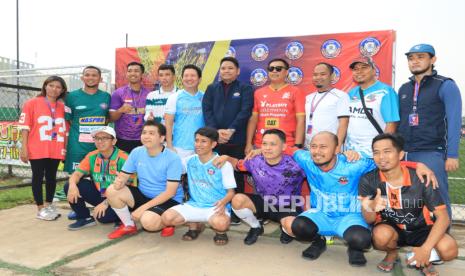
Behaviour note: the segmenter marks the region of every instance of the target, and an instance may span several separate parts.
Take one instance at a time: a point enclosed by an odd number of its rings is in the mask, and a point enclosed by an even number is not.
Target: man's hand
[[[346,156],[348,162],[353,162],[358,161],[361,157],[359,153],[355,151],[351,150],[349,150],[342,153]]]
[[[220,215],[225,213],[225,209],[226,203],[222,203],[224,202],[221,200],[218,201],[214,204],[215,208],[215,210],[214,208],[216,214]]]
[[[249,155],[247,154],[251,153],[249,152],[253,150],[253,145],[251,144],[246,144],[244,152],[245,155]]]
[[[218,130],[219,136],[219,143],[222,144],[223,144],[227,143],[230,139],[233,133],[233,132],[226,129],[220,129]]]
[[[118,110],[119,113],[129,113],[132,109],[133,111],[133,107],[130,104],[126,103],[124,103]]]
[[[228,156],[227,155],[223,155],[218,157],[214,160],[213,160],[212,164],[216,167],[218,168],[222,168],[227,161],[228,160]]]
[[[439,187],[439,185],[437,179],[433,171],[429,169],[426,165],[420,162],[417,163],[416,173],[418,178],[419,178],[422,184],[423,182],[427,188],[431,182],[432,185],[434,190],[435,189]],[[425,175],[426,177],[426,184],[425,181]]]
[[[419,268],[422,267],[427,267],[425,266],[429,265],[429,261],[431,252],[431,249],[427,249],[422,247],[412,247],[412,250],[414,254],[415,255],[406,261],[410,264],[415,261],[416,261],[415,266]]]
[[[95,206],[93,214],[94,218],[97,219],[105,216],[105,213],[108,207],[107,203],[106,205],[106,200],[104,201],[96,206]]]
[[[70,203],[77,203],[79,197],[80,199],[81,197],[78,187],[74,184],[70,184],[68,189],[68,193],[67,198]]]
[[[445,169],[447,172],[451,172],[456,171],[459,167],[459,160],[455,158],[447,158],[447,159],[445,163]]]
[[[131,218],[135,221],[139,221],[142,215],[146,210],[144,206],[143,205],[141,206],[131,213]]]
[[[377,193],[374,199],[370,200],[370,196],[363,197],[359,196],[359,198],[362,202],[362,206],[365,211],[370,212],[378,212],[384,210],[387,206],[387,201],[381,195],[381,191],[378,187],[377,189]]]
[[[29,159],[28,157],[28,153],[27,146],[23,146],[21,149],[20,156],[21,161],[24,163],[28,163]]]
[[[260,149],[254,149],[256,150],[251,150],[246,156],[244,159],[245,160],[249,160],[262,153],[262,150]]]
[[[119,190],[123,188],[125,185],[126,184],[124,180],[123,182],[123,177],[121,172],[119,172],[112,185],[114,186],[115,190]]]

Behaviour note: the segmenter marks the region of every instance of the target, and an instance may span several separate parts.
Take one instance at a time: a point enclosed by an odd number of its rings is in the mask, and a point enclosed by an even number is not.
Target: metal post
[[[125,39],[126,41],[125,45],[127,49],[128,47],[128,33],[126,33],[125,37],[127,38]]]
[[[16,63],[17,75],[17,79],[16,83],[19,87],[20,84],[19,77],[20,62],[19,49],[19,0],[16,0]],[[16,108],[17,116],[19,116],[20,112],[20,90],[18,87],[17,92],[17,101]],[[12,165],[8,165],[8,176],[12,177],[13,175]]]

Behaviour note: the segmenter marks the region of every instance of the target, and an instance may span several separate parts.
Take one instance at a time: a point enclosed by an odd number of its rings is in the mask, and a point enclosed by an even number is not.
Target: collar
[[[407,167],[403,165],[401,165],[400,164],[403,175],[403,186],[411,186],[411,180],[409,171]],[[383,182],[387,182],[387,180],[383,173],[380,170],[379,172],[380,180]]]
[[[424,76],[421,82],[423,83],[426,80],[433,77],[437,76],[438,74],[436,70],[433,70],[431,75],[428,75]],[[413,74],[410,78],[409,76],[409,80],[414,83],[416,82],[415,77]]]

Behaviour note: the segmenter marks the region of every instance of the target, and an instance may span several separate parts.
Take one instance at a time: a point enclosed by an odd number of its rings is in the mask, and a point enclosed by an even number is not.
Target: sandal
[[[435,270],[435,269],[434,265],[430,263],[428,266],[420,268],[420,272],[422,275],[429,276],[435,276],[439,275],[439,272]]]
[[[221,245],[225,245],[227,244],[229,240],[227,234],[225,233],[216,233],[213,239],[215,244],[221,246]]]
[[[198,229],[190,229],[182,236],[182,240],[187,241],[192,241],[197,239],[200,233],[204,231],[205,227],[205,225],[203,224],[201,224]]]
[[[391,261],[382,260],[382,261],[378,263],[377,268],[379,271],[389,273],[394,269],[395,264],[399,263],[400,261],[401,260],[397,257],[394,261],[390,262]]]

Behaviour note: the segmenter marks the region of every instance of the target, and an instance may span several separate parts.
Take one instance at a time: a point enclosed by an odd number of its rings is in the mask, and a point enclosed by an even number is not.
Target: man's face
[[[116,143],[116,139],[114,139],[114,137],[106,133],[102,132],[100,132],[95,135],[93,139],[96,147],[99,152],[105,152],[113,148],[113,147]]]
[[[353,69],[352,68],[353,77],[354,81],[360,85],[373,82],[376,80],[376,71],[374,68],[367,64],[363,63],[356,63]]]
[[[263,157],[264,155],[265,160],[273,160],[278,158],[282,156],[282,154],[286,147],[286,144],[282,142],[282,141],[277,135],[273,134],[267,134],[263,136],[262,141],[262,146],[261,146]]]
[[[310,143],[310,154],[311,152],[313,162],[318,166],[323,166],[328,164],[332,161],[335,156],[337,145],[332,137],[329,134],[322,133],[315,135],[312,139]]]
[[[383,139],[378,141],[374,143],[373,148],[373,158],[378,168],[382,171],[389,171],[399,166],[400,166],[400,159],[401,161],[405,153],[402,151],[398,151],[393,145],[391,140],[387,139]]]
[[[436,60],[436,56],[432,57],[427,53],[412,53],[408,55],[408,62],[409,70],[410,70],[412,74],[416,75],[425,73],[432,68],[432,66]]]
[[[281,61],[273,61],[268,67],[268,75],[272,83],[284,83],[288,72],[288,69],[285,64]],[[270,69],[274,69],[271,72]]]
[[[197,90],[200,82],[200,79],[198,75],[196,70],[192,69],[189,68],[184,71],[182,78],[182,82],[185,89],[188,89]]]
[[[156,147],[161,145],[164,141],[165,136],[160,136],[158,132],[158,128],[155,126],[145,126],[142,131],[141,136],[141,141],[144,146],[148,148],[151,148]]]
[[[323,90],[327,90],[331,87],[332,75],[326,65],[320,64],[315,67],[313,73],[312,81],[316,88],[323,91]]]
[[[229,83],[235,80],[236,80],[240,73],[240,69],[236,67],[234,63],[230,61],[225,61],[221,63],[220,70],[220,77],[224,82]]]
[[[171,70],[161,70],[159,71],[158,72],[158,77],[160,84],[164,87],[169,87],[173,85],[175,80],[175,76],[172,72]]]
[[[86,69],[85,69],[82,76],[81,75],[81,79],[86,87],[91,88],[98,88],[98,86],[101,80],[101,77],[99,73],[96,69],[90,68]]]
[[[195,143],[194,145],[196,154],[201,155],[203,155],[210,154],[215,146],[216,148],[217,143],[213,141],[209,138],[205,136],[199,135],[201,134],[196,134],[195,137]]]
[[[127,70],[126,76],[129,83],[134,84],[140,83],[142,80],[142,75],[143,75],[141,67],[138,65],[132,65],[128,67]]]

